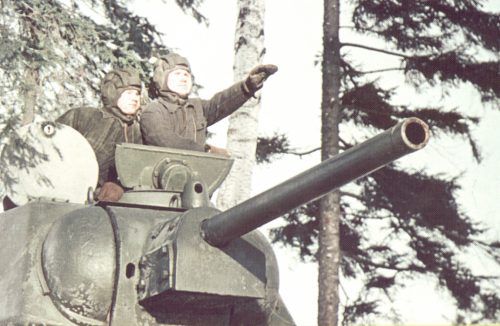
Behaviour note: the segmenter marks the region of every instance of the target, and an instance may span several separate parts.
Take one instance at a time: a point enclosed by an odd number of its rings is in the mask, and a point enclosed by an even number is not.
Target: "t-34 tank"
[[[232,163],[231,159],[211,154],[129,144],[118,145],[115,159],[119,177],[123,185],[130,189],[118,203],[84,203],[86,196],[82,189],[77,196],[62,195],[45,183],[45,191],[26,191],[19,187],[8,195],[21,206],[2,213],[0,220],[0,325],[290,325],[294,323],[280,297],[277,263],[270,244],[256,228],[294,208],[373,171],[398,158],[421,148],[428,142],[429,134],[426,124],[415,118],[409,118],[383,133],[320,164],[283,183],[224,212],[217,210],[210,202],[210,197],[227,175]],[[54,147],[59,134],[65,134],[68,127],[48,123],[31,125],[32,133],[42,132],[38,139],[45,137]],[[95,184],[97,178],[84,179],[82,167],[76,167],[76,175],[83,185]],[[75,164],[70,164],[58,170],[66,184]],[[57,160],[65,162],[65,151],[58,150]],[[18,169],[33,170],[33,164]],[[14,164],[8,160],[4,154],[4,164]],[[32,177],[34,173],[25,173],[24,177]]]

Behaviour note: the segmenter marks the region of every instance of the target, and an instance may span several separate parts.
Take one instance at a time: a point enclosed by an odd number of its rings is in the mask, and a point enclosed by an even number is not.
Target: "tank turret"
[[[416,118],[409,118],[383,133],[324,162],[271,189],[224,212],[218,211],[209,199],[231,169],[232,159],[205,153],[129,144],[118,145],[115,159],[120,182],[129,189],[118,203],[73,202],[63,198],[53,198],[37,192],[23,205],[3,213],[0,219],[0,256],[4,262],[0,275],[0,324],[95,325],[294,325],[293,320],[280,298],[278,267],[271,246],[257,228],[296,207],[315,199],[396,159],[424,147],[429,137],[427,125]]]

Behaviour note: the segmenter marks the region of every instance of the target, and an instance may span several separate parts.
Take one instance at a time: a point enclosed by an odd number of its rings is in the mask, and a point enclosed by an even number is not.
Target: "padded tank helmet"
[[[128,68],[121,68],[110,71],[106,74],[101,84],[101,95],[103,103],[105,107],[109,107],[116,106],[118,100],[123,91],[130,89],[135,89],[141,92],[141,80],[139,74],[136,70]]]
[[[171,71],[178,68],[187,70],[191,74],[190,64],[186,58],[176,53],[170,53],[160,57],[155,64],[154,71],[153,80],[155,87],[158,91],[163,91],[168,90],[166,83],[166,78]]]

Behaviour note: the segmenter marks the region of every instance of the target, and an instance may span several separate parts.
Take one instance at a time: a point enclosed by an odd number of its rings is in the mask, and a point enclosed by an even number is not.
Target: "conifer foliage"
[[[498,264],[500,256],[498,244],[481,240],[485,230],[460,207],[456,194],[460,187],[456,176],[432,175],[426,171],[409,171],[395,163],[355,182],[357,187],[342,188],[341,195],[340,247],[342,252],[341,271],[345,277],[363,280],[363,289],[358,298],[350,297],[343,310],[343,324],[350,324],[378,312],[381,304],[390,302],[395,290],[404,287],[405,279],[421,275],[432,276],[454,299],[458,308],[457,323],[499,320],[500,302],[498,280],[491,276],[474,273],[462,254],[471,250],[479,250],[485,258]],[[414,0],[358,0],[348,2],[341,1],[341,15],[350,15],[351,25],[346,27],[366,37],[385,41],[385,47],[379,48],[363,44],[343,42],[341,29],[340,36],[342,59],[337,69],[341,72],[340,102],[341,106],[340,123],[351,123],[368,136],[388,128],[404,117],[418,116],[429,124],[434,135],[451,135],[459,140],[468,139],[473,156],[480,161],[479,148],[471,136],[471,128],[479,120],[455,109],[443,107],[422,107],[394,104],[393,96],[397,90],[384,88],[378,79],[388,71],[401,71],[410,85],[417,87],[424,85],[440,87],[445,90],[464,84],[472,85],[480,95],[486,108],[496,107],[500,90],[498,82],[500,15],[483,9],[484,0]],[[286,215],[287,225],[272,230],[271,235],[274,240],[298,248],[301,258],[317,257],[319,218],[321,209],[318,202],[313,202]],[[363,71],[363,63],[347,52],[346,48],[356,48],[399,57],[400,66],[376,71]],[[258,162],[270,162],[273,151],[281,154],[292,151],[290,142],[282,134],[259,139]],[[339,143],[342,151],[356,144],[341,134]],[[375,229],[379,236],[371,237]],[[376,299],[385,297],[390,301]]]
[[[114,68],[125,67],[133,67],[139,70],[143,78],[150,75],[152,65],[150,61],[152,57],[166,53],[168,49],[164,42],[165,38],[145,17],[138,16],[129,10],[127,6],[130,1],[108,0],[104,1],[90,0],[1,0],[0,5],[0,109],[0,123],[1,145],[10,137],[16,137],[14,131],[22,124],[32,122],[35,116],[40,116],[46,119],[54,119],[72,107],[91,106],[96,107],[100,106],[100,82],[105,73]],[[196,9],[203,0],[176,0],[177,5],[200,22],[205,19]],[[27,161],[36,154],[32,148],[25,151],[26,157],[15,159]],[[2,175],[2,180],[12,180],[11,176]]]
[[[150,68],[147,62],[152,54],[167,49],[160,40],[160,33],[145,18],[134,15],[122,4],[117,1],[78,1],[32,0],[14,1],[6,0],[2,2],[0,17],[0,72],[2,99],[0,109],[4,112],[2,120],[8,117],[18,117],[22,112],[32,118],[34,111],[46,117],[53,117],[73,106],[80,106],[86,104],[99,105],[99,84],[104,72],[119,66],[134,66],[146,74]]]

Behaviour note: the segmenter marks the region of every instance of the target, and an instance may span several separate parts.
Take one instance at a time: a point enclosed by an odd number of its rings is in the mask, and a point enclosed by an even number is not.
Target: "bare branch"
[[[409,58],[410,57],[404,54],[390,51],[376,48],[359,44],[351,43],[341,43],[341,47],[347,46],[351,47],[355,47],[378,52],[390,55],[397,56],[405,58]]]
[[[367,71],[359,71],[356,73],[363,74],[367,74],[378,73],[392,71],[400,71],[404,70],[404,68],[398,67],[396,68],[390,68],[382,69]]]
[[[321,148],[322,147],[319,147],[303,152],[289,151],[285,153],[288,154],[295,155],[301,157],[312,153],[320,150]]]

